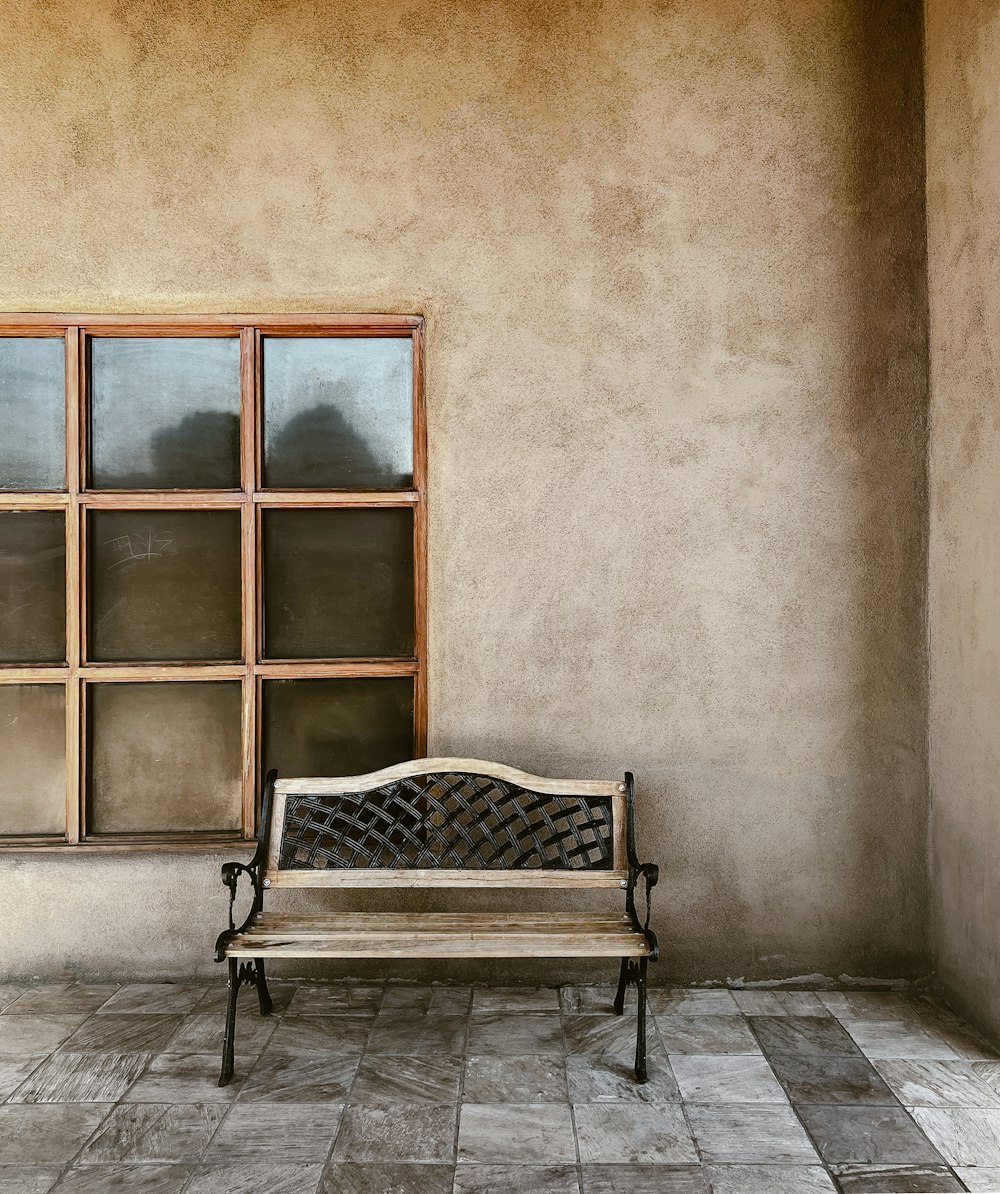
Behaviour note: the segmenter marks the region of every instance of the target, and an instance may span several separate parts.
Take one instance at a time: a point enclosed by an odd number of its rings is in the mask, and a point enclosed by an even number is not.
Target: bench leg
[[[261,1016],[267,1016],[271,1014],[273,1007],[266,980],[263,959],[259,958],[255,960],[255,979]]]
[[[636,967],[637,975],[636,980],[638,1001],[637,1016],[637,1037],[635,1063],[635,1078],[638,1083],[645,1083],[648,1079],[646,1064],[646,983],[647,959],[643,956]]]
[[[629,979],[629,970],[630,964],[628,958],[622,958],[621,963],[618,987],[613,1006],[615,1014],[622,1015],[624,1011],[624,1002]]]
[[[234,1070],[234,1043],[236,1008],[240,983],[238,969],[238,961],[234,958],[229,958],[229,981],[227,1010],[223,1049],[222,1069],[218,1083],[219,1087],[228,1085],[232,1078]]]

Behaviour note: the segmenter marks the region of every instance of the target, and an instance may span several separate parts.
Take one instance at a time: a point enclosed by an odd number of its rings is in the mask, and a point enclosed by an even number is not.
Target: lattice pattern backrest
[[[365,792],[287,795],[278,856],[279,870],[323,868],[391,868],[598,870],[612,868],[614,847],[611,797],[540,794],[500,778],[466,773],[441,773],[397,779]]]

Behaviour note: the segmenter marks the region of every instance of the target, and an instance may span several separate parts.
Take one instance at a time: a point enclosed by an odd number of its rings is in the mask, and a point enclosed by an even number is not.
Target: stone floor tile
[[[481,1163],[539,1165],[577,1162],[571,1113],[568,1105],[495,1103],[491,1104],[464,1103],[461,1108],[458,1142],[458,1163]]]
[[[575,1165],[552,1166],[467,1164],[458,1166],[455,1173],[454,1194],[566,1194],[579,1194],[580,1187]]]
[[[709,1015],[687,1016],[672,1014],[660,1014],[654,1019],[665,1051],[669,1054],[726,1054],[759,1055],[762,1051],[743,1016],[721,1016]]]
[[[477,987],[473,988],[472,1014],[500,1012],[521,1012],[536,1013],[560,1011],[560,1001],[558,988],[536,987]]]
[[[834,1016],[838,1018],[856,1020],[864,1019],[885,1020],[894,1019],[914,1021],[920,1018],[927,1005],[911,994],[897,991],[878,991],[872,992],[859,991],[855,992],[819,992],[819,998]]]
[[[143,1194],[181,1194],[191,1174],[191,1168],[182,1165],[114,1164],[76,1167],[68,1171],[59,1186],[60,1194],[114,1194],[139,1191]]]
[[[220,968],[220,978],[214,982],[205,985],[203,997],[191,1009],[199,1014],[210,1014],[225,1016],[228,1004],[228,985]],[[297,984],[275,982],[268,979],[268,988],[275,1014],[282,1014],[288,1009],[297,989]],[[238,998],[238,1018],[244,1014],[259,1015],[259,1003],[255,988],[241,986]]]
[[[794,1053],[814,1055],[857,1055],[860,1051],[858,1045],[837,1019],[830,1016],[787,1016],[754,1016],[751,1021],[753,1030],[766,1053]]]
[[[269,1052],[263,1055],[252,1068],[250,1075],[238,1097],[240,1102],[322,1103],[327,1101],[342,1102],[346,1100],[353,1084],[360,1059],[357,1053],[341,1056],[328,1054],[304,1055]]]
[[[560,1009],[565,1014],[614,1014],[613,1003],[617,987],[601,985],[571,985],[560,988]],[[635,986],[630,985],[626,993],[623,1014],[635,1014],[637,1005]]]
[[[206,987],[202,984],[178,983],[138,983],[122,986],[104,1002],[98,1010],[98,1014],[125,1015],[130,1014],[153,1015],[185,1015],[206,995]]]
[[[70,1104],[6,1104],[0,1107],[0,1164],[30,1165],[69,1162],[112,1110],[112,1104]]]
[[[648,1007],[655,1014],[704,1015],[740,1015],[740,1010],[731,992],[724,989],[654,989],[648,992]]]
[[[884,1165],[900,1165],[941,1164],[942,1159],[903,1107],[801,1105],[798,1111],[820,1154],[828,1164],[854,1163]]]
[[[300,1016],[289,1014],[278,1021],[265,1052],[272,1053],[314,1055],[320,1051],[342,1056],[351,1055],[359,1057],[370,1038],[373,1019],[326,1016]],[[217,1027],[216,1045],[221,1055],[222,1034],[221,1025]],[[236,1057],[241,1055],[237,1037]]]
[[[306,1104],[256,1102],[258,1103],[233,1105],[203,1157],[204,1163],[216,1163],[255,1157],[271,1161],[294,1162],[325,1162],[330,1152],[342,1117],[343,1105],[338,1103]]]
[[[85,1020],[60,1046],[61,1050],[74,1053],[91,1052],[147,1052],[156,1053],[163,1049],[183,1022],[181,1016],[143,1015],[94,1015]],[[216,1035],[221,1052],[221,1024]]]
[[[736,1004],[745,1015],[752,1016],[764,1015],[769,1016],[830,1016],[830,1012],[817,993],[810,991],[789,991],[739,990],[733,992]]]
[[[88,1015],[95,1012],[120,989],[117,984],[91,985],[65,983],[61,984],[41,984],[30,987],[17,999],[4,1009],[5,1014],[50,1015]]]
[[[222,1165],[198,1167],[185,1188],[184,1194],[315,1194],[324,1168],[319,1164],[300,1164],[280,1162],[263,1162],[258,1159],[237,1161]]]
[[[218,1087],[218,1080],[221,1067],[221,1049],[219,1054],[162,1054],[153,1058],[143,1074],[128,1092],[129,1103],[189,1103],[230,1102],[236,1099],[246,1075],[257,1059],[251,1055],[237,1056],[235,1074],[227,1087]]]
[[[397,1105],[383,1108],[348,1106],[345,1110],[332,1157],[336,1161],[380,1162],[453,1162],[458,1109],[451,1106]]]
[[[950,1194],[962,1191],[963,1187],[946,1166],[895,1165],[891,1166],[857,1165],[836,1165],[831,1168],[841,1194]]]
[[[433,987],[427,1014],[467,1014],[471,1008],[472,987]]]
[[[0,1102],[6,1100],[29,1076],[45,1059],[45,1053],[33,1056],[19,1057],[0,1057]]]
[[[224,1103],[158,1104],[119,1103],[113,1110],[80,1154],[79,1163],[105,1164],[115,1162],[192,1162],[199,1159],[230,1106]]]
[[[636,1044],[637,1022],[635,1017],[609,1017],[597,1014],[564,1016],[562,1020],[566,1048],[568,1055],[584,1055],[599,1056],[620,1061],[624,1064],[634,1063]],[[665,1056],[659,1043],[653,1020],[647,1018],[647,1055],[651,1064],[662,1061]],[[695,1019],[709,1019],[709,1017],[699,1017]]]
[[[819,1157],[791,1107],[771,1106],[743,1106],[730,1104],[717,1106],[693,1105],[687,1108],[687,1115],[703,1160],[708,1162],[754,1164],[819,1164]]]
[[[972,1061],[967,1063],[970,1067],[972,1072],[980,1081],[984,1082],[993,1090],[1000,1093],[1000,1062],[994,1061]]]
[[[463,1088],[463,1100],[472,1103],[511,1103],[567,1102],[569,1098],[565,1062],[561,1056],[546,1055],[534,1056],[472,1056],[466,1058]]]
[[[457,1103],[463,1068],[462,1056],[432,1055],[407,1056],[369,1053],[362,1058],[351,1090],[349,1101],[353,1104],[380,1106],[409,1103],[444,1104]]]
[[[844,1104],[897,1105],[897,1100],[870,1060],[862,1056],[848,1056],[771,1053],[769,1059],[772,1068],[785,1087],[793,1104]]]
[[[27,990],[29,989],[28,985],[22,984],[18,984],[0,983],[0,1015]]]
[[[1000,1108],[1000,1093],[976,1073],[970,1061],[877,1059],[873,1064],[903,1105],[910,1107],[937,1107]]]
[[[383,997],[383,988],[379,986],[344,986],[328,985],[324,986],[300,985],[296,989],[287,1010],[294,1015],[374,1016],[378,1011]]]
[[[819,1166],[793,1165],[769,1165],[732,1164],[728,1165],[708,1165],[707,1170],[713,1194],[836,1194],[836,1187],[825,1169]]]
[[[851,1020],[845,1019],[841,1022],[857,1043],[863,1053],[870,1058],[946,1060],[959,1060],[959,1054],[943,1037],[914,1021],[900,1020]]]
[[[58,1052],[53,1054],[26,1079],[10,1098],[10,1103],[117,1102],[140,1076],[151,1058],[149,1053],[78,1053]]]
[[[403,1011],[399,1012],[383,1012],[375,1019],[368,1045],[369,1051],[375,1053],[460,1055],[464,1049],[468,1020],[467,1016],[447,1015],[417,1015]]]
[[[194,1013],[183,1019],[174,1033],[159,1051],[174,1053],[200,1053],[218,1050],[221,1054],[225,1025],[224,1017],[214,1014]],[[249,1052],[257,1054],[263,1051],[281,1022],[277,1016],[262,1017],[258,1014],[238,1015],[236,1020],[235,1047],[237,1053]],[[139,1017],[122,1017],[122,1019],[136,1019]]]
[[[950,1166],[967,1166],[1000,1167],[1000,1110],[982,1109],[915,1108],[911,1114]]]
[[[412,1012],[425,1013],[429,1010],[434,988],[428,986],[388,985],[384,990],[380,1011],[391,1012],[404,1010]]]
[[[611,1057],[580,1055],[567,1057],[566,1064],[570,1101],[574,1103],[613,1103],[617,1102],[672,1103],[680,1102],[680,1094],[670,1066],[663,1057],[657,1055],[648,1066],[648,1082],[639,1084],[635,1079],[632,1060],[625,1061]]]
[[[62,1169],[56,1166],[0,1165],[0,1194],[48,1194],[62,1173]]]
[[[582,1188],[583,1194],[711,1194],[707,1177],[700,1165],[655,1165],[647,1164],[625,1165],[595,1164],[581,1166]]]
[[[78,1028],[85,1018],[81,1015],[42,1015],[38,1016],[20,1015],[10,1016],[0,1015],[0,1056],[29,1056],[47,1053],[56,1048]]]
[[[559,1016],[498,1012],[473,1016],[469,1024],[468,1037],[468,1052],[477,1055],[538,1055],[547,1054],[562,1055],[564,1051],[562,1022]],[[601,1022],[606,1022],[607,1017],[601,1017]]]
[[[788,1100],[781,1085],[764,1057],[732,1055],[678,1055],[670,1059],[671,1067],[684,1102],[719,1104],[724,1103],[752,1104],[756,1103],[787,1104]]]
[[[1000,1168],[968,1168],[963,1167],[955,1169],[955,1173],[964,1184],[969,1192],[984,1192],[984,1194],[996,1194],[1000,1189]],[[0,1190],[2,1190],[2,1182],[0,1182]]]
[[[451,1164],[406,1163],[402,1164],[365,1164],[349,1162],[335,1163],[328,1165],[318,1194],[452,1194],[455,1169]]]
[[[666,1104],[633,1104],[627,1105],[582,1104],[574,1106],[574,1117],[581,1164],[683,1164],[695,1162],[699,1159],[681,1106]]]

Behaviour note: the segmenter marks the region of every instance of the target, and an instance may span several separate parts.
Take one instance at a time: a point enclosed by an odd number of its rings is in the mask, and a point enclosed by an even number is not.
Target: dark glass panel
[[[393,678],[270,680],[264,683],[263,718],[264,771],[275,766],[282,777],[350,775],[364,773],[412,758],[414,747],[413,681],[410,677]]]
[[[239,488],[240,348],[238,338],[163,338],[96,338],[90,343],[91,485],[98,488],[182,489]]]
[[[410,338],[263,338],[264,484],[271,488],[409,488],[413,483],[412,344]]]
[[[240,512],[236,510],[126,511],[90,511],[89,538],[89,654],[97,662],[130,661],[136,662],[240,659],[242,653]]]
[[[65,371],[64,342],[62,338],[10,338],[0,338],[0,489],[27,490],[57,490],[65,488]]]
[[[0,512],[0,661],[7,663],[41,663],[64,662],[66,655],[66,630],[65,519],[62,512],[54,511]]]
[[[65,747],[66,738],[65,690],[62,685],[13,685],[0,685],[0,804],[0,835],[64,835],[65,829],[66,792]]]
[[[268,509],[264,511],[263,531],[265,655],[270,659],[390,656],[412,657],[414,646],[413,520],[411,509]]]
[[[197,682],[92,683],[87,690],[89,784],[88,791],[88,834],[238,830],[241,825],[241,685],[237,682]]]

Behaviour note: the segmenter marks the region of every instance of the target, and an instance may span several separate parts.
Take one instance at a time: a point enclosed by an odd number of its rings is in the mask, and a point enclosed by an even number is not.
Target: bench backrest
[[[260,842],[266,887],[621,887],[627,879],[627,837],[630,827],[631,787],[620,781],[571,781],[543,778],[495,763],[459,758],[433,758],[411,761],[358,777],[281,779],[266,785]]]

